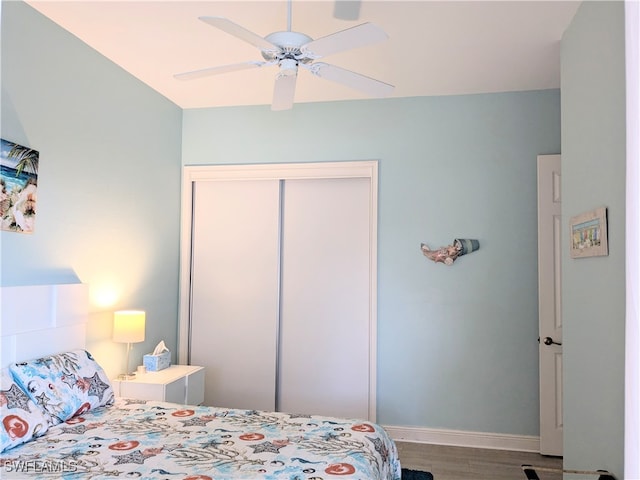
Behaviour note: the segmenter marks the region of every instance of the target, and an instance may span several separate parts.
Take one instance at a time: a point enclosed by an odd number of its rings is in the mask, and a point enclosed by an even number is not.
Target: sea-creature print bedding
[[[31,478],[108,479],[119,478],[166,479],[187,480],[226,479],[305,480],[336,479],[399,480],[401,471],[395,444],[381,427],[374,423],[327,417],[197,406],[185,406],[163,402],[132,400],[118,398],[113,406],[100,407],[50,428],[44,436],[2,454],[3,475],[31,471]]]

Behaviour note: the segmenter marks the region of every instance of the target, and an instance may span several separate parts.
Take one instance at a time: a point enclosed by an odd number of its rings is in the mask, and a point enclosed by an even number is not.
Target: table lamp
[[[129,357],[132,343],[136,343],[144,341],[145,337],[145,312],[140,310],[124,310],[114,312],[113,337],[113,342],[123,343],[127,343],[126,358],[126,373],[119,375],[117,379],[126,380],[135,378],[135,373],[130,373]]]

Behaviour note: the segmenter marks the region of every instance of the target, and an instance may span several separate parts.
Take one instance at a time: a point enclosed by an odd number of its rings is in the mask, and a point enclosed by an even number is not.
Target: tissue
[[[143,357],[143,362],[144,366],[148,372],[159,371],[168,368],[171,364],[171,354],[164,341],[160,341],[151,354],[145,354]]]

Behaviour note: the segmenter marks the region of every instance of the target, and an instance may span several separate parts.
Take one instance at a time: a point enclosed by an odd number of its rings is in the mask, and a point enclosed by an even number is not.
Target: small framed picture
[[[572,258],[579,258],[597,256],[608,256],[607,225],[607,209],[602,207],[586,213],[572,217],[570,223],[570,250]]]

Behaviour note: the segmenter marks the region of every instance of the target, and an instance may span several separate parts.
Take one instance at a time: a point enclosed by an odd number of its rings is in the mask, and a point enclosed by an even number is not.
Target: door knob
[[[562,342],[558,342],[554,341],[551,337],[545,337],[543,341],[544,344],[547,345],[562,345]]]

